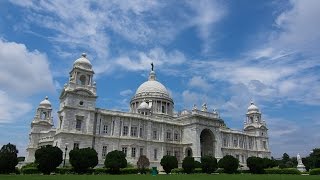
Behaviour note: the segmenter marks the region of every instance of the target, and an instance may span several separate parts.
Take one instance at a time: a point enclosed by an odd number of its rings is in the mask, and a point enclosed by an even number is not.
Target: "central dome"
[[[145,82],[139,86],[136,92],[135,96],[146,95],[158,95],[166,97],[170,97],[168,90],[166,89],[164,85],[157,81],[156,80],[155,72],[151,70],[148,81]]]

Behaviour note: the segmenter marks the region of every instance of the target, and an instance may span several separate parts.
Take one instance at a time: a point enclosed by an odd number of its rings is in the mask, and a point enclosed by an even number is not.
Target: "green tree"
[[[15,172],[15,167],[18,163],[18,159],[17,156],[18,150],[17,150],[15,145],[8,143],[7,145],[3,145],[0,151],[0,173],[10,173]]]
[[[160,163],[163,168],[168,175],[171,171],[173,169],[178,167],[178,162],[176,157],[175,156],[171,156],[167,155],[166,156],[162,156],[164,157],[162,158]]]
[[[201,159],[201,164],[202,172],[209,174],[213,173],[217,168],[218,167],[217,160],[215,157],[211,156],[202,156]]]
[[[77,173],[85,173],[90,168],[94,168],[98,163],[98,156],[96,151],[92,148],[87,147],[89,148],[85,148],[79,149],[77,148],[70,151],[69,154],[69,161],[72,166]]]
[[[193,172],[195,168],[195,164],[196,166],[195,161],[193,157],[191,157],[188,156],[184,158],[182,163],[182,167],[185,173],[189,174]]]
[[[320,148],[316,148],[314,149],[313,149],[311,154],[309,156],[311,166],[312,170],[314,168],[320,168]]]
[[[236,173],[239,166],[239,160],[230,155],[227,155],[223,157],[218,163],[218,165],[219,167],[224,169],[224,172],[229,174]]]
[[[62,150],[56,146],[54,147],[50,145],[46,145],[48,146],[43,146],[39,149],[36,150],[35,155],[35,162],[39,171],[45,174],[49,174],[55,170],[57,166],[58,166],[62,163],[63,157],[62,159],[63,154]]]
[[[256,174],[262,174],[264,173],[264,169],[266,165],[267,167],[266,161],[268,160],[257,157],[250,157],[248,158],[247,159],[247,165],[251,173]]]
[[[127,162],[125,154],[121,151],[115,150],[110,152],[106,155],[106,156],[104,164],[105,164],[105,167],[110,169],[111,173],[115,174],[119,174],[120,172],[120,168],[125,168],[127,166]]]
[[[137,162],[137,166],[139,170],[140,173],[142,174],[146,174],[147,168],[148,168],[150,164],[149,160],[145,155],[141,155],[138,160]]]

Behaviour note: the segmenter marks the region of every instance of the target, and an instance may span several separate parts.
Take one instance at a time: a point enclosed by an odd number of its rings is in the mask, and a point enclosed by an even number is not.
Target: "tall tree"
[[[18,159],[17,156],[18,150],[17,150],[15,145],[13,144],[8,143],[7,145],[3,145],[0,151],[0,173],[10,173],[15,171],[15,167],[18,163]]]

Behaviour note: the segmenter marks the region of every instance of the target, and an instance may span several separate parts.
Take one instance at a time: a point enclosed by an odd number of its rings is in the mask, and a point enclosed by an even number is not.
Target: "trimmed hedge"
[[[57,170],[53,171],[57,174],[72,174],[76,173],[74,172],[72,167],[60,167],[58,168],[55,169]]]
[[[183,169],[184,168],[176,168],[172,170],[171,173],[174,174],[184,174],[185,173]],[[198,174],[202,173],[202,169],[200,168],[195,168],[193,172],[194,174]]]
[[[311,169],[309,174],[312,175],[320,175],[320,168],[315,168],[317,169]]]
[[[301,173],[300,171],[294,168],[286,168],[282,169],[274,168],[268,168],[270,169],[265,169],[265,173],[268,174],[293,174],[300,175]]]
[[[21,171],[22,174],[41,174],[41,172],[35,167],[25,167],[27,168],[22,168]]]
[[[122,168],[124,169],[120,169],[120,174],[138,174],[139,173],[139,169],[137,168]],[[149,170],[146,171],[149,172]]]

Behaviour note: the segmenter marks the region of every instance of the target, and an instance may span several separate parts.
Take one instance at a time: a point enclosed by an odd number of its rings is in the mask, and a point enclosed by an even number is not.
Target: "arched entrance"
[[[193,150],[189,147],[187,148],[186,148],[185,152],[185,156],[188,157],[192,157],[193,156],[192,151]]]
[[[207,129],[205,129],[201,132],[200,137],[200,144],[201,152],[201,156],[209,155],[211,156],[215,156],[215,151],[214,153],[215,146],[214,148],[215,142],[214,135],[211,130]]]

